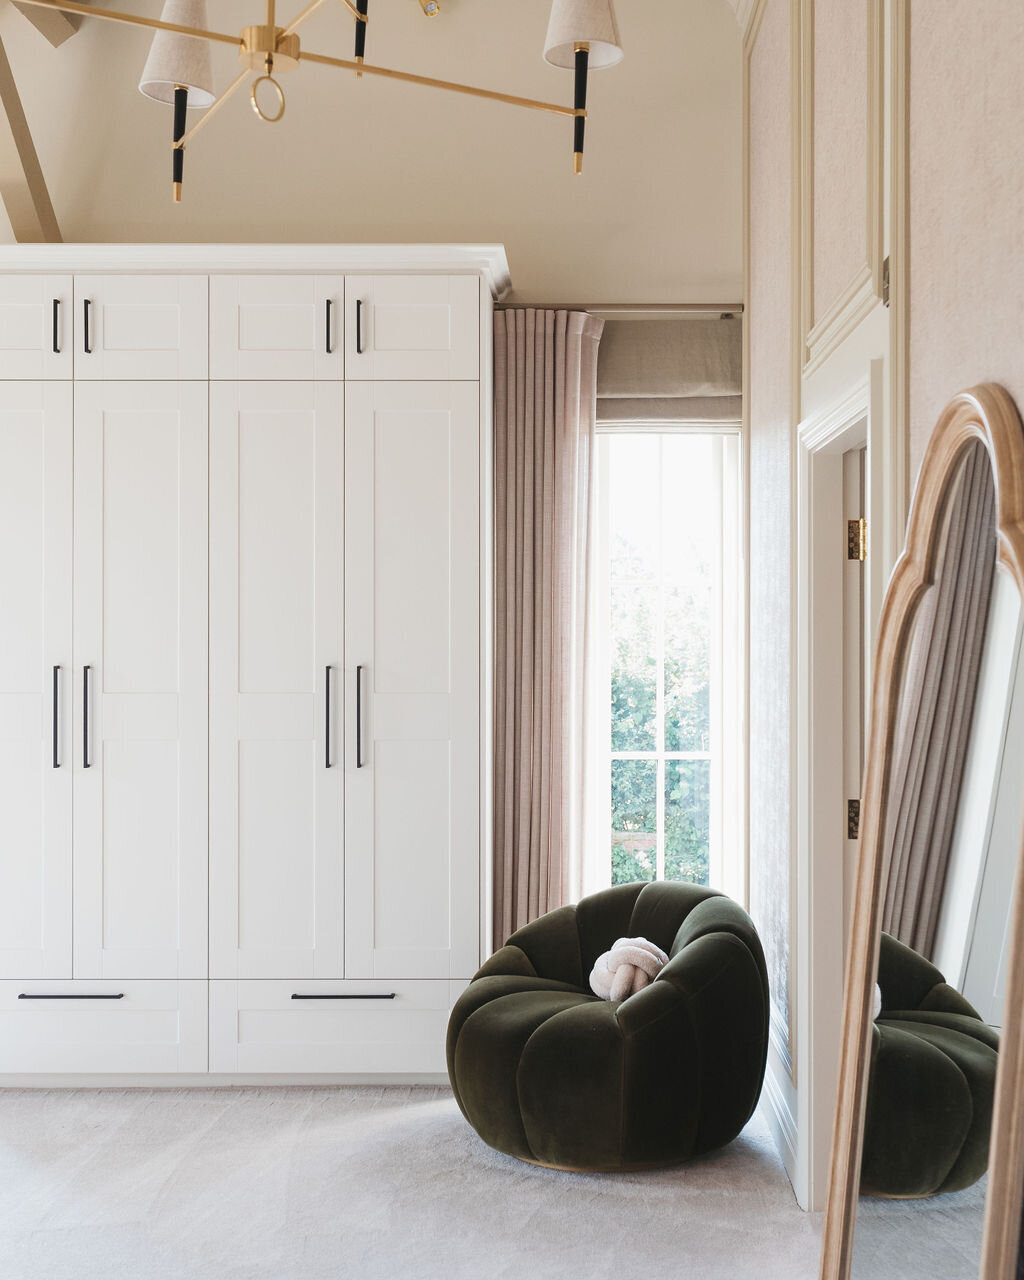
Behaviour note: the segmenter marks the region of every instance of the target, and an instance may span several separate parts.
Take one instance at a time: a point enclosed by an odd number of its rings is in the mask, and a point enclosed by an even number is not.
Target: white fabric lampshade
[[[583,43],[589,44],[589,69],[596,70],[614,66],[623,59],[623,51],[612,0],[553,0],[544,50],[544,59],[550,64],[560,68],[573,69],[575,64],[575,45]]]
[[[156,101],[173,104],[175,86],[188,88],[188,107],[193,108],[207,108],[215,101],[209,44],[205,39],[159,30],[155,34],[139,85],[140,92]],[[161,16],[163,22],[208,29],[207,7],[206,0],[166,0]]]

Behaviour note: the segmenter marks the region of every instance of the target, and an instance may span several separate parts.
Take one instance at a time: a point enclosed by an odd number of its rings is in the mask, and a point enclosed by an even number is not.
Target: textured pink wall
[[[1024,408],[1024,7],[1016,0],[992,0],[980,7],[947,0],[911,3],[910,140],[910,475],[915,478],[926,443],[942,406],[958,391],[986,379],[1003,383]]]
[[[819,322],[867,262],[867,132],[868,0],[816,0],[814,7],[814,37],[813,318],[812,323]]]
[[[792,425],[791,392],[791,191],[790,0],[768,0],[750,63],[750,382],[750,687],[750,906],[764,944],[773,999],[780,1011],[787,1014],[789,999],[790,877],[791,847],[789,797],[790,729],[790,522]]]

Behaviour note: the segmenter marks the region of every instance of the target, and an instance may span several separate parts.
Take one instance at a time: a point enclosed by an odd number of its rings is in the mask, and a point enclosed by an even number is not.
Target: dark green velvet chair
[[[955,989],[948,985],[940,971],[914,951],[884,932],[881,937],[878,983],[882,994],[882,1010],[873,1028],[861,1176],[862,1193],[897,1198],[916,1198],[965,1189],[980,1178],[987,1168],[999,1036]]]
[[[488,1145],[525,1161],[574,1171],[615,1171],[664,1167],[725,1145],[741,1131],[758,1102],[765,1069],[769,1021],[768,983],[761,945],[749,916],[727,896],[683,882],[620,885],[552,912],[519,930],[485,963],[453,1009],[448,1030],[448,1070],[455,1096],[467,1120]],[[669,962],[649,986],[620,1003],[601,1000],[590,991],[589,976],[596,959],[620,937],[644,936],[669,954]]]

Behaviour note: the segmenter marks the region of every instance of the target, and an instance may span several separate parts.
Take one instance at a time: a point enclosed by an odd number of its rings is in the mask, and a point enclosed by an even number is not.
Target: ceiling
[[[280,125],[261,124],[240,92],[194,142],[186,156],[184,204],[170,203],[170,110],[140,97],[136,86],[150,40],[143,30],[87,19],[74,37],[55,50],[9,3],[0,10],[0,35],[8,52],[66,241],[499,241],[507,244],[516,298],[532,301],[737,301],[741,295],[741,38],[731,0],[617,0],[625,59],[619,67],[592,75],[585,174],[573,177],[570,121],[544,114],[310,65],[284,78],[289,108]],[[441,17],[425,19],[416,0],[370,0],[368,62],[571,104],[571,75],[548,67],[540,58],[550,0],[443,0]],[[329,3],[301,30],[304,48],[350,58],[354,25],[340,3]],[[210,0],[211,25],[231,32],[262,18],[262,0]],[[212,46],[218,89],[235,75],[235,55],[228,46]],[[162,0],[105,0],[112,7],[159,17]],[[292,17],[304,0],[278,0],[278,21]]]

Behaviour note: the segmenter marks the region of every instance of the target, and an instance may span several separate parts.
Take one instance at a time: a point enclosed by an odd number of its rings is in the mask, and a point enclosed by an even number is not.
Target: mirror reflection
[[[934,582],[919,602],[904,657],[890,776],[882,924],[853,1262],[855,1280],[929,1275],[946,1280],[975,1280],[979,1273],[989,1147],[1010,910],[1019,844],[1020,778],[1024,769],[1024,675],[1020,674],[1022,611],[1015,585],[997,566],[994,487],[988,454],[976,443],[964,455],[952,481],[940,530]]]

